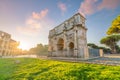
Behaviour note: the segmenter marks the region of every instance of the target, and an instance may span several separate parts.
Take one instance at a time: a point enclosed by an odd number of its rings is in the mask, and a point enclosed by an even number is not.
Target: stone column
[[[105,56],[103,54],[103,49],[99,49],[100,58],[101,57]]]
[[[80,16],[81,15],[77,15],[77,24],[80,24],[81,23]]]
[[[83,39],[84,43],[84,58],[87,59],[89,58],[89,52],[87,44],[86,31],[87,29],[82,30],[84,31]]]
[[[84,50],[84,58],[87,59],[89,58],[89,52],[87,47],[85,47]]]
[[[78,52],[78,48],[77,35],[77,27],[75,25],[74,30],[74,57],[77,57]]]
[[[67,37],[66,30],[64,30],[64,35],[63,33],[64,37],[64,45],[63,52],[63,56],[67,56]]]

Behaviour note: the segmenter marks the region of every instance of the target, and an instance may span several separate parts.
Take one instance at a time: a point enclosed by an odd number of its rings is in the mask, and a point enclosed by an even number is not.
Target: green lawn
[[[5,59],[1,59],[0,57],[0,80],[120,80],[120,66],[109,66],[93,64],[78,63],[66,62],[55,61],[49,60],[45,60],[30,58],[23,58]]]

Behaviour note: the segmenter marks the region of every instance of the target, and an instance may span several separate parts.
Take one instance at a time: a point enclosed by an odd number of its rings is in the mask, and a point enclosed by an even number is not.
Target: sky
[[[98,45],[100,45],[100,39],[105,36],[106,36],[106,32],[107,30],[110,26],[112,21],[119,15],[120,15],[120,0],[0,0],[0,30],[8,33],[11,34],[13,40],[20,41],[20,45],[19,48],[26,49],[28,50],[29,49],[36,46],[37,44],[41,43],[45,45],[46,44],[48,44],[48,40],[49,30],[55,27],[66,20],[71,17],[75,14],[79,12],[80,13],[86,18],[86,27],[88,28],[87,35],[87,42],[90,43],[94,43]]]

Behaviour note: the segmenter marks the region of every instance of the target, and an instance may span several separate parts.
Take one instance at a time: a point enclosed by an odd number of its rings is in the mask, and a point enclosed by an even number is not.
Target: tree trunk
[[[112,47],[111,45],[111,50],[112,54],[116,54],[117,52],[115,47],[115,43]]]

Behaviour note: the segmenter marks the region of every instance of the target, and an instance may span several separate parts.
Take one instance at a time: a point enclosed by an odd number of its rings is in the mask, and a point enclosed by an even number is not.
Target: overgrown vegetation
[[[16,58],[18,59],[13,58],[11,59],[0,59],[0,80],[119,80],[120,78],[120,66],[109,66],[93,64],[78,63],[64,62],[48,60],[44,60],[31,58]]]

